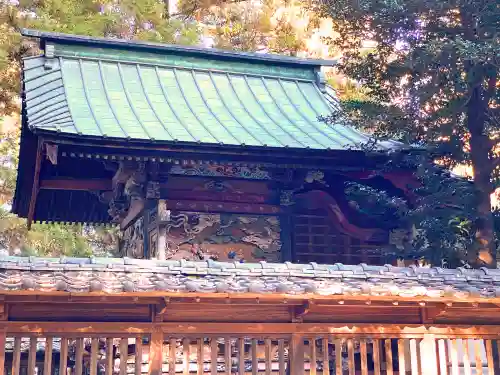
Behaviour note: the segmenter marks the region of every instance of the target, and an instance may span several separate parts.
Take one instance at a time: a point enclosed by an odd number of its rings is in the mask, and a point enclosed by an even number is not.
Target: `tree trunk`
[[[492,82],[488,82],[488,88],[484,89],[485,71],[485,64],[479,65],[471,60],[464,62],[469,88],[469,100],[467,104],[467,127],[470,133],[470,153],[474,176],[474,183],[478,194],[477,213],[478,217],[476,225],[477,255],[472,262],[476,267],[481,266],[492,268],[497,268],[494,220],[491,210],[491,195],[494,190],[491,180],[494,167],[494,163],[490,156],[492,152],[493,145],[485,128],[487,121],[487,112],[489,101],[496,86],[491,87]],[[477,41],[477,26],[474,16],[476,10],[472,2],[468,6],[460,7],[460,16],[464,30],[463,36],[469,41]]]
[[[471,89],[471,96],[468,104],[467,113],[467,123],[470,133],[471,160],[474,174],[474,183],[476,187],[478,203],[477,208],[477,230],[476,234],[477,246],[477,255],[475,260],[473,260],[474,266],[484,266],[490,268],[496,268],[496,249],[495,240],[494,221],[491,209],[491,204],[490,197],[494,190],[491,182],[491,178],[493,170],[493,162],[490,158],[491,148],[491,141],[485,132],[486,114],[485,104],[481,95],[483,89],[480,83]]]

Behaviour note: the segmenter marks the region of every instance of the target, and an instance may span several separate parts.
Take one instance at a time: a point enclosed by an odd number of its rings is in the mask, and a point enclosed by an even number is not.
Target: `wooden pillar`
[[[281,259],[283,262],[288,261],[296,261],[293,246],[293,233],[292,210],[293,204],[294,206],[293,190],[287,190],[282,186],[278,190],[280,198],[280,205],[282,213],[279,217],[280,223],[280,240],[282,245],[281,250]]]
[[[163,199],[159,199],[157,209],[157,239],[157,260],[166,260],[166,235],[167,235],[165,222],[168,220],[168,213],[167,202]]]
[[[149,232],[149,222],[152,203],[149,199],[146,202],[145,209],[143,212],[143,257],[146,259],[150,259],[151,257],[150,243]]]
[[[162,354],[163,344],[163,334],[160,330],[156,330],[152,333],[151,337],[149,355],[149,370],[148,375],[162,375],[162,366],[163,358]]]
[[[6,337],[6,333],[5,331],[1,331],[0,334],[0,375],[4,375],[5,371],[5,353]]]
[[[438,375],[439,365],[437,361],[437,348],[435,336],[431,334],[425,334],[423,338],[420,343],[420,359],[421,375]]]
[[[290,350],[289,354],[291,358],[290,365],[290,375],[304,375],[304,337],[299,334],[293,334],[290,343]]]

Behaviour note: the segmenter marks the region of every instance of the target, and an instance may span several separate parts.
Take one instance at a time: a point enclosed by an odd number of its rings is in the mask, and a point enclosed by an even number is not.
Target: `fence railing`
[[[303,375],[328,375],[332,374],[367,375],[427,374],[444,375],[500,374],[497,339],[500,339],[500,326],[460,327],[376,325],[357,325],[353,326],[304,323],[255,324],[193,323],[41,323],[6,322],[0,324],[0,368],[6,375],[96,375],[100,374],[204,375]]]

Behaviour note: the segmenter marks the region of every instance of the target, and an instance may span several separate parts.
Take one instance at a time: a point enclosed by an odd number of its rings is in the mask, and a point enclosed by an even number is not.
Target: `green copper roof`
[[[294,64],[288,60],[283,64],[258,58],[223,59],[197,49],[197,54],[188,56],[178,53],[147,50],[129,50],[106,45],[90,47],[80,44],[51,44],[45,40],[45,55],[24,60],[24,107],[28,126],[35,131],[58,132],[62,134],[149,141],[321,149],[359,148],[359,144],[367,141],[368,137],[347,126],[340,125],[330,126],[318,120],[318,116],[329,114],[333,109],[316,83],[318,66],[301,63]]]

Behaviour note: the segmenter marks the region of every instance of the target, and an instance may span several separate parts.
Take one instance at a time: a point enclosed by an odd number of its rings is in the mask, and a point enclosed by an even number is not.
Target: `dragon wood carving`
[[[213,214],[178,212],[172,212],[167,226],[166,251],[166,259],[182,259],[197,260],[208,259],[250,261],[264,260],[271,261],[279,261],[281,248],[279,222],[276,217],[252,216],[221,214]]]

